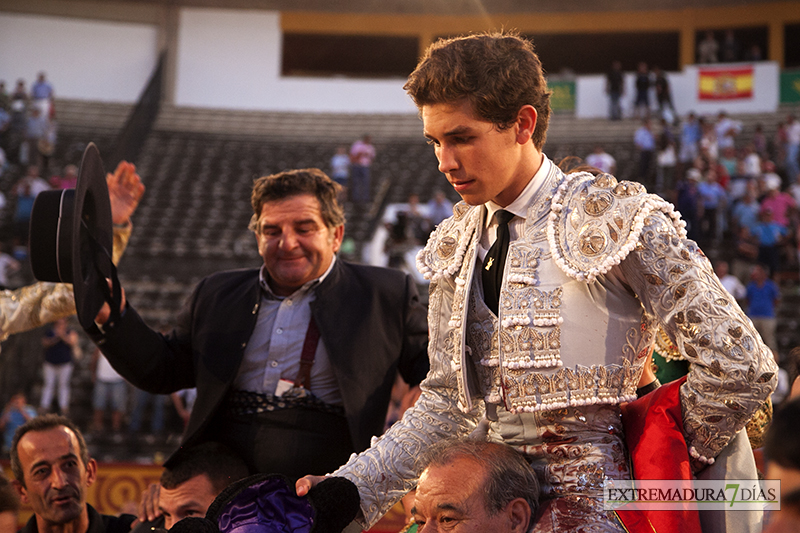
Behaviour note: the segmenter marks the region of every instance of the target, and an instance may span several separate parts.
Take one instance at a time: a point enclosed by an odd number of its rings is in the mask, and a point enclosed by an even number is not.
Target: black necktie
[[[496,240],[487,253],[484,259],[482,274],[482,278],[484,293],[484,300],[488,307],[497,315],[498,313],[499,296],[501,288],[503,273],[510,240],[510,236],[508,223],[515,215],[505,210],[498,210],[494,215],[498,223]]]

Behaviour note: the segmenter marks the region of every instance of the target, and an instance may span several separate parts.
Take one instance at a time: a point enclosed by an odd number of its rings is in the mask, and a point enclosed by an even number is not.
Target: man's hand
[[[311,488],[315,486],[321,482],[326,479],[327,476],[316,476],[308,475],[296,481],[296,492],[298,496],[303,496],[307,495]]]
[[[139,506],[138,519],[141,522],[150,522],[154,520],[162,514],[159,507],[160,483],[152,483],[142,494]]]
[[[104,325],[110,317],[110,306],[106,301],[102,306],[97,315],[95,319],[95,323],[100,325]],[[120,309],[120,314],[124,311],[126,304],[126,300],[124,288],[120,287],[121,294]],[[111,282],[109,279],[109,287],[111,287]]]
[[[113,174],[107,174],[107,184],[108,188],[112,214],[112,220],[114,224],[125,224],[136,209],[141,198],[145,190],[144,186],[141,182],[140,176],[136,173],[135,165],[121,160]]]

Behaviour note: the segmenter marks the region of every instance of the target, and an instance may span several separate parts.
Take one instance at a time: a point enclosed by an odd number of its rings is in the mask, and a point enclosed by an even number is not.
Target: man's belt
[[[234,415],[250,415],[292,408],[301,408],[312,409],[340,416],[345,416],[344,407],[326,403],[307,391],[302,395],[292,395],[276,396],[246,391],[236,390],[227,395],[225,408],[228,413]]]

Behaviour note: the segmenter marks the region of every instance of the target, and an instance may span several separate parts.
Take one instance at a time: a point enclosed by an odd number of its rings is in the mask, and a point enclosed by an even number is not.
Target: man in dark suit
[[[336,258],[344,233],[344,213],[336,198],[340,187],[318,169],[305,169],[263,177],[255,182],[251,200],[254,212],[251,223],[264,264],[261,268],[217,273],[201,281],[182,310],[172,334],[164,336],[148,328],[132,307],[123,302],[121,319],[108,322],[108,306],[102,310],[90,334],[117,371],[137,387],[157,394],[197,386],[198,393],[182,446],[209,440],[221,441],[245,459],[252,470],[298,477],[308,471],[330,472],[353,453],[368,448],[371,437],[381,433],[395,375],[398,370],[406,382],[415,387],[428,373],[426,316],[411,278],[399,271],[348,263]]]

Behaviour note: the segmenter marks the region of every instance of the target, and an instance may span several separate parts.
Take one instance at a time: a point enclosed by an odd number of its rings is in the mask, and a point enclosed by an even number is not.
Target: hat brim
[[[108,293],[106,278],[112,278],[114,269],[112,261],[113,241],[113,230],[111,208],[103,164],[97,146],[90,142],[84,152],[80,167],[76,188],[62,191],[44,191],[36,197],[31,215],[30,248],[31,265],[35,277],[42,281],[73,283],[77,314],[82,326],[87,327],[92,324]]]

